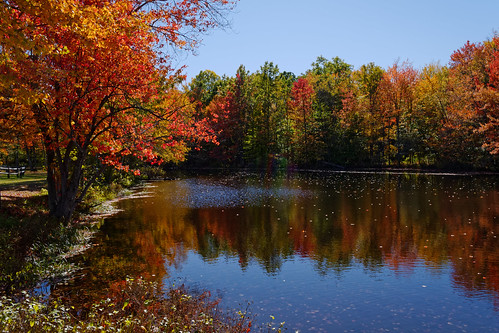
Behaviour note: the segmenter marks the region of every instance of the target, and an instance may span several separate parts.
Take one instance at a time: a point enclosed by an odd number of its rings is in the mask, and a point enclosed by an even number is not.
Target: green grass
[[[15,175],[11,175],[9,179],[6,174],[0,174],[0,187],[4,188],[8,188],[15,187],[21,185],[36,183],[44,184],[46,181],[46,172],[38,171],[34,172],[30,171],[26,171],[25,175],[21,178],[16,177]]]

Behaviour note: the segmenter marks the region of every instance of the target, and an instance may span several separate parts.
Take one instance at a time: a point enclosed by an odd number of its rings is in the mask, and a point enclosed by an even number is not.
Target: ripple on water
[[[221,184],[210,183],[208,184],[192,180],[186,180],[178,185],[184,190],[178,192],[186,194],[175,197],[173,202],[177,205],[188,208],[210,208],[231,207],[259,205],[263,201],[270,199],[280,200],[299,197],[310,197],[313,192],[297,188],[283,187],[276,188],[270,187],[267,188],[254,186],[234,187]]]

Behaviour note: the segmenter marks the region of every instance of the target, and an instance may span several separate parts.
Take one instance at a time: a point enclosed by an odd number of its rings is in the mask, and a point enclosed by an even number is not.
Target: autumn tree
[[[216,141],[216,136],[211,127],[210,119],[206,118],[195,120],[197,116],[196,104],[192,103],[187,93],[181,91],[175,86],[169,85],[161,88],[154,108],[159,108],[163,110],[169,110],[170,113],[168,121],[159,121],[155,123],[153,135],[152,135],[154,154],[159,157],[165,162],[176,163],[183,162],[187,159],[187,154],[193,146],[197,148],[208,142],[212,143]],[[195,136],[191,133],[195,130]]]
[[[467,43],[461,48],[452,54],[450,66],[452,88],[454,93],[462,97],[457,100],[455,98],[451,106],[452,110],[452,115],[466,121],[474,121],[477,126],[476,131],[482,135],[482,147],[494,155],[499,154],[499,110],[498,106],[499,100],[498,86],[499,82],[499,72],[498,68],[499,62],[499,36],[495,35],[492,39],[482,43]]]
[[[244,165],[244,142],[249,129],[251,113],[251,82],[249,73],[242,64],[238,69],[235,77],[228,88],[227,93],[225,97],[226,109],[225,117],[220,120],[218,126],[221,130],[217,132],[218,140],[221,144],[214,149],[222,152],[221,155],[226,162],[233,166],[235,165],[240,166]],[[227,147],[224,146],[228,143]]]
[[[492,41],[486,44],[492,54],[488,66],[487,70],[489,77],[489,82],[481,87],[480,91],[477,97],[482,104],[483,105],[479,112],[483,113],[486,119],[481,125],[480,130],[485,136],[485,141],[483,147],[487,149],[492,155],[499,155],[499,36],[496,36]]]
[[[191,101],[195,104],[198,114],[202,115],[203,111],[202,110],[206,108],[216,96],[219,90],[219,86],[221,85],[221,78],[217,74],[210,70],[202,71],[192,79],[188,86],[188,94],[191,99]]]
[[[410,148],[410,137],[411,125],[409,120],[414,108],[414,91],[418,76],[417,71],[407,62],[400,64],[397,62],[385,72],[380,83],[381,105],[381,110],[383,121],[383,136],[385,137],[384,148],[384,155],[388,163],[394,160],[399,164],[404,157],[408,154],[408,148]]]
[[[225,92],[221,92],[222,80],[215,72],[209,70],[203,70],[198,73],[184,88],[187,95],[195,111],[193,116],[196,121],[205,121],[209,126],[217,124],[218,120],[218,113],[223,113],[224,111],[218,110],[214,107],[215,103],[220,105],[220,99]],[[187,159],[190,166],[206,165],[210,160],[210,155],[213,151],[214,146],[208,143],[204,143],[200,146],[196,145],[190,145],[196,149],[190,149]]]
[[[74,0],[12,0],[1,2],[0,68],[2,96],[0,114],[4,126],[24,127],[29,130],[21,131],[27,138],[41,137],[46,153],[50,215],[69,221],[74,210],[103,167],[107,165],[123,170],[130,169],[123,163],[125,156],[134,156],[145,161],[158,162],[162,159],[155,154],[157,126],[161,125],[176,135],[198,136],[200,126],[190,123],[184,109],[173,103],[161,91],[164,87],[174,85],[180,73],[171,68],[169,54],[161,51],[179,48],[191,49],[196,46],[198,35],[221,22],[223,10],[233,3],[226,0],[183,0],[175,2],[132,0],[111,1],[97,0],[80,1]],[[170,136],[160,135],[160,144],[176,144],[177,140],[165,142]],[[88,163],[97,159],[97,165]]]
[[[494,118],[497,113],[494,100],[496,89],[494,85],[494,63],[497,51],[497,36],[493,40],[483,43],[472,43],[468,42],[461,48],[452,54],[449,69],[448,92],[448,104],[445,121],[440,134],[441,146],[439,152],[441,163],[446,164],[480,167],[490,164],[492,157],[488,152],[495,154],[494,146],[497,141],[497,129]]]
[[[292,141],[293,153],[293,160],[302,165],[310,164],[318,159],[318,152],[313,149],[316,145],[316,136],[317,130],[314,128],[317,124],[313,117],[313,104],[314,92],[313,88],[306,78],[299,78],[293,85],[288,103],[288,107],[290,111],[290,117],[292,121],[292,127],[294,128]]]
[[[286,81],[280,72],[278,67],[271,62],[266,62],[251,78],[253,87],[251,95],[251,107],[247,133],[244,144],[245,156],[247,161],[251,164],[262,166],[272,162],[276,154],[281,153],[283,145],[286,107]]]
[[[435,163],[442,144],[445,144],[441,137],[442,130],[448,121],[449,93],[449,71],[448,67],[434,63],[426,66],[420,71],[415,90],[415,100],[416,106],[410,116],[411,122],[417,130],[414,136],[416,144],[415,154],[413,163],[431,165]]]
[[[238,74],[235,79],[224,93],[215,96],[206,109],[207,116],[211,123],[210,126],[217,138],[217,142],[209,147],[209,157],[222,163],[226,166],[232,166],[237,164],[241,164],[243,155],[242,153],[244,134],[246,130],[245,103],[242,93],[244,82],[244,78]]]
[[[367,137],[367,148],[371,162],[380,159],[379,135],[382,127],[380,113],[380,91],[379,86],[384,74],[384,70],[373,63],[369,63],[360,67],[357,71],[353,73],[353,79],[355,83],[356,92],[351,92],[352,97],[355,97],[353,108],[356,106],[359,114],[358,118],[364,123],[362,136]],[[348,100],[344,100],[344,108],[348,106]]]
[[[342,129],[339,124],[339,113],[343,106],[343,100],[351,82],[351,76],[353,67],[338,57],[333,58],[329,60],[320,55],[312,65],[312,69],[306,72],[314,89],[315,95],[313,106],[314,110],[314,117],[317,122],[318,134],[317,133],[318,140],[324,144],[320,149],[323,153],[321,159],[328,163],[342,163],[341,151],[340,146],[342,142]]]
[[[244,66],[240,66],[237,71],[234,80],[232,80],[224,96],[215,104],[219,114],[213,127],[219,144],[213,147],[212,157],[214,156],[228,165],[233,166],[242,166],[244,163],[244,142],[250,120],[250,94],[248,73]]]
[[[292,162],[292,153],[294,136],[293,123],[288,103],[293,86],[297,79],[295,73],[284,71],[278,75],[279,87],[279,92],[280,106],[282,110],[280,113],[282,117],[280,124],[279,135],[280,135],[279,146],[279,151],[280,157],[282,157],[286,164]]]

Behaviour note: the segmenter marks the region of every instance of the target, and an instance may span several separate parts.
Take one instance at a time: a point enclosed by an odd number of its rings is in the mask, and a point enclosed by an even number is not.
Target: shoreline
[[[64,242],[71,240],[70,248],[65,243],[59,248],[58,244],[51,239],[44,238],[45,242],[42,247],[42,253],[32,252],[21,266],[23,270],[32,263],[45,269],[26,285],[17,285],[15,280],[11,288],[0,292],[0,331],[41,331],[50,326],[54,332],[68,329],[83,332],[93,332],[97,328],[128,332],[140,330],[163,331],[174,331],[189,330],[214,332],[218,331],[245,332],[250,331],[252,318],[244,312],[221,311],[217,308],[219,300],[211,296],[211,292],[193,293],[182,286],[164,290],[161,284],[138,277],[128,277],[114,288],[110,288],[105,297],[96,299],[87,304],[73,305],[63,296],[52,293],[54,286],[67,283],[78,276],[79,272],[85,268],[70,261],[96,245],[93,240],[104,220],[120,211],[115,204],[121,200],[145,196],[150,182],[144,182],[119,193],[115,198],[101,202],[95,211],[77,216],[68,226],[51,229]],[[25,222],[33,223],[32,219],[22,215],[10,217],[12,229],[19,231]],[[0,213],[7,213],[24,198],[22,191],[11,194],[12,201],[7,208],[2,207]],[[34,198],[40,200],[40,190],[28,193]],[[37,221],[41,221],[47,212],[36,214]],[[55,251],[53,256],[46,256],[51,251]],[[43,250],[43,246],[48,247],[48,252]],[[41,271],[34,270],[35,275]],[[38,246],[34,242],[31,246]],[[32,257],[41,254],[36,258]]]
[[[58,258],[52,258],[56,264],[60,260],[68,261],[93,247],[92,241],[106,219],[120,212],[116,205],[119,201],[147,196],[147,188],[157,181],[166,181],[177,178],[176,177],[166,179],[144,180],[138,184],[120,191],[111,199],[96,204],[91,212],[79,213],[67,227],[66,233],[77,232],[77,241],[69,247],[65,253],[58,253]],[[435,170],[406,169],[401,168],[376,168],[372,169],[330,170],[318,169],[293,169],[289,173],[313,173],[332,174],[336,173],[369,174],[391,174],[395,175],[408,173],[443,176],[498,176],[499,173],[467,172],[460,173]],[[44,182],[31,182],[26,184],[12,185],[7,190],[5,186],[0,186],[0,209],[8,205],[4,203],[44,196]],[[44,285],[66,281],[80,268],[71,266],[71,270],[59,272],[54,275],[44,275],[31,289],[37,289]],[[199,172],[214,172],[225,173],[220,169],[212,168],[192,169],[178,170],[187,174]],[[260,173],[255,169],[236,169],[228,170],[223,170],[230,173],[245,172],[251,172]],[[279,171],[286,171],[285,168]]]
[[[144,190],[145,184],[140,184],[120,191],[111,199],[95,204],[89,212],[77,212],[69,224],[64,226],[49,218],[45,202],[46,198],[46,182],[37,181],[19,184],[12,184],[0,186],[0,217],[3,221],[0,225],[0,231],[10,236],[0,241],[5,256],[3,266],[0,266],[4,274],[4,278],[0,282],[0,295],[4,295],[14,297],[24,292],[45,297],[50,295],[50,286],[70,280],[81,267],[71,262],[72,258],[82,254],[94,246],[92,242],[105,219],[119,212],[115,205],[118,201],[133,197]]]

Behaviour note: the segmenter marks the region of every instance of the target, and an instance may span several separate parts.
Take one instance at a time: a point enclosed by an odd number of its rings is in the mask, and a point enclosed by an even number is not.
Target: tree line
[[[207,120],[217,137],[217,142],[205,144],[203,151],[189,154],[191,165],[204,165],[257,167],[282,166],[337,168],[402,166],[419,167],[478,169],[497,169],[499,149],[499,94],[497,89],[499,81],[499,35],[480,43],[468,43],[453,53],[447,67],[434,62],[418,70],[411,63],[398,61],[386,69],[371,63],[356,68],[337,57],[330,59],[320,56],[303,75],[298,75],[280,70],[276,64],[267,62],[252,74],[241,65],[234,77],[220,76],[209,70],[202,71],[187,84],[184,90],[195,109],[195,118]]]

